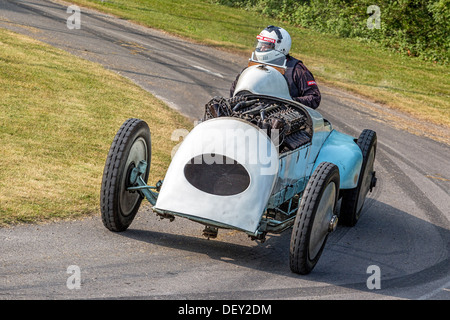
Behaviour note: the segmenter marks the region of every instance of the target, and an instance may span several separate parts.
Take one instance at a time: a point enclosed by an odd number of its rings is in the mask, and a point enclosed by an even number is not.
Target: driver
[[[259,61],[282,66],[286,60],[286,71],[284,75],[287,81],[292,99],[314,109],[319,106],[321,99],[320,91],[312,74],[301,61],[296,59],[289,55],[289,51],[291,47],[291,38],[288,32],[282,28],[270,25],[262,31],[257,37],[257,43],[254,53],[254,57]],[[239,74],[233,83],[230,90],[230,96],[232,97],[238,80],[240,75]]]

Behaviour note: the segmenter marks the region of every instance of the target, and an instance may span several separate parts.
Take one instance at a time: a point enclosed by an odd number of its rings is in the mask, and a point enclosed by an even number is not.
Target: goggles
[[[276,40],[271,38],[266,37],[259,35],[257,37],[257,41],[255,50],[258,52],[264,52],[272,50],[276,49],[275,48],[275,44]]]

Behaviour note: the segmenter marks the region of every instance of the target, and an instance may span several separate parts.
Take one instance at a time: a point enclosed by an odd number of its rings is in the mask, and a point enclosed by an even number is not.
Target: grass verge
[[[107,154],[113,138],[120,126],[127,118],[136,117],[147,121],[152,131],[152,158],[150,183],[155,182],[163,176],[170,161],[170,151],[176,143],[170,140],[171,132],[177,128],[192,128],[192,123],[131,82],[95,64],[75,57],[67,53],[21,35],[0,28],[0,156],[0,226],[14,223],[77,217],[98,212],[100,188],[103,169]]]
[[[186,0],[73,0],[72,3],[97,9],[151,27],[164,30],[170,33],[209,45],[249,55],[253,48],[256,34],[267,25],[276,24],[285,28],[290,32],[293,40],[292,54],[305,62],[318,80],[324,83],[346,89],[385,106],[408,114],[417,119],[450,128],[450,66],[436,64],[401,55],[377,45],[364,43],[354,39],[345,39],[316,32],[291,25],[262,16],[250,11],[216,4],[209,0],[190,1]]]

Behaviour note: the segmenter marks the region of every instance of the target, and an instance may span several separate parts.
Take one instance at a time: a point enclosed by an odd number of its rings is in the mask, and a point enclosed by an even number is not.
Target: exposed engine
[[[311,130],[308,124],[308,119],[303,111],[297,106],[281,100],[264,97],[246,96],[243,95],[230,98],[215,97],[205,105],[205,112],[203,121],[214,118],[221,117],[234,117],[242,119],[251,123],[266,131],[281,153],[293,150],[311,141]]]

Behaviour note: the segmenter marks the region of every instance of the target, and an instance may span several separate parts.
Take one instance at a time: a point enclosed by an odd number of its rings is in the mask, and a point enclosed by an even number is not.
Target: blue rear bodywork
[[[340,177],[340,189],[351,189],[356,187],[363,159],[361,150],[355,142],[353,137],[335,130],[333,130],[325,141],[315,161],[315,164],[312,171],[312,173],[321,162],[330,162],[338,166]]]

